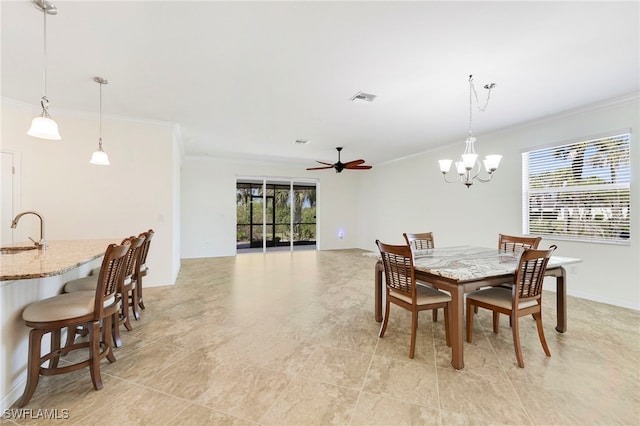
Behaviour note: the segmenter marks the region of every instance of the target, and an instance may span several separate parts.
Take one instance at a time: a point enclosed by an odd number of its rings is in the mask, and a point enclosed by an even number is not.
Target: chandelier
[[[468,135],[465,141],[465,150],[458,161],[455,164],[455,170],[458,176],[451,179],[447,179],[453,161],[448,159],[439,160],[440,170],[442,172],[445,182],[450,183],[461,182],[469,188],[476,180],[483,183],[489,182],[492,178],[499,165],[502,155],[486,155],[483,161],[486,175],[481,177],[482,167],[478,159],[474,146],[476,139],[473,135],[472,126],[473,97],[478,105],[478,96],[473,83],[473,76],[469,75],[469,130]],[[478,106],[478,110],[484,112],[489,102],[491,90],[497,85],[494,82],[483,87],[488,90],[486,101],[483,107]]]

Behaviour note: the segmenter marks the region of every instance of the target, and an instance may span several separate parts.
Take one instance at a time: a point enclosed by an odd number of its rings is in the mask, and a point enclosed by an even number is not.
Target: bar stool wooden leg
[[[61,352],[60,348],[61,338],[61,329],[56,329],[51,332],[51,343],[50,341],[51,350],[50,352],[55,355],[51,358],[49,366],[51,368],[57,368],[60,357]]]
[[[91,378],[95,389],[98,390],[102,389],[103,387],[99,365],[100,361],[100,343],[96,336],[100,334],[100,325],[98,321],[94,321],[88,324],[90,339],[90,357],[91,361],[89,365]]]
[[[32,329],[29,334],[29,348],[27,368],[27,382],[23,394],[17,403],[17,407],[20,408],[24,407],[31,399],[38,385],[40,373],[40,365],[41,343],[43,335],[48,331],[36,329]]]
[[[136,286],[132,292],[131,297],[131,306],[132,310],[135,320],[139,320],[140,318],[140,314],[138,310],[139,304],[138,290],[139,284],[140,283],[136,282]]]

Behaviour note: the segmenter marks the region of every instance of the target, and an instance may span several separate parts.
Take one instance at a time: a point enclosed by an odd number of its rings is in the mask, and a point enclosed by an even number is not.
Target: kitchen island
[[[116,240],[61,240],[49,241],[46,249],[37,249],[9,251],[4,249],[0,257],[0,396],[0,409],[4,410],[12,405],[21,395],[25,385],[29,327],[24,324],[21,315],[24,308],[36,301],[55,296],[61,293],[66,282],[89,275],[91,270],[101,265],[103,255],[108,244],[120,242]],[[8,247],[29,247],[32,243],[13,244]],[[43,347],[49,343],[43,338]]]

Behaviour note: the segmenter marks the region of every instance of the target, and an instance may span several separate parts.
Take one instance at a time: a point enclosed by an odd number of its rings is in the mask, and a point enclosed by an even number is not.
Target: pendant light
[[[100,85],[100,116],[99,139],[98,151],[93,152],[90,163],[94,165],[110,165],[107,153],[103,151],[102,142],[102,86],[108,84],[108,82],[106,79],[99,77],[94,77],[94,81]]]
[[[49,101],[46,95],[47,89],[47,78],[46,74],[47,68],[47,28],[46,24],[47,20],[47,15],[57,15],[57,10],[56,6],[45,0],[33,0],[34,5],[43,12],[44,20],[44,70],[43,74],[44,88],[44,92],[41,101],[42,112],[40,116],[33,119],[30,129],[27,132],[28,135],[39,138],[53,140],[60,140],[61,138],[57,124],[50,116],[48,112]]]

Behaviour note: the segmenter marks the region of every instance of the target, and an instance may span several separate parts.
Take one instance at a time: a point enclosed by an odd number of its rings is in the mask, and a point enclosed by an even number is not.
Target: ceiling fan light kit
[[[307,168],[307,170],[315,170],[330,169],[332,168],[336,170],[336,173],[341,173],[344,169],[355,170],[367,170],[373,167],[365,164],[364,166],[365,160],[361,159],[351,161],[344,163],[341,162],[340,154],[343,148],[341,147],[335,147],[338,152],[338,160],[335,164],[319,161],[316,162],[325,165],[321,167],[317,167]]]

